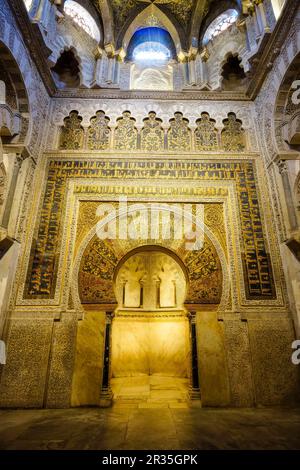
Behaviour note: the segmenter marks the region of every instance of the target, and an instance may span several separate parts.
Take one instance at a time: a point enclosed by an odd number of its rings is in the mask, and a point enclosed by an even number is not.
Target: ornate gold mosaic
[[[197,128],[195,131],[195,149],[202,151],[210,151],[217,150],[218,146],[218,134],[215,128],[215,120],[211,119],[208,113],[201,113],[201,119],[196,120]]]
[[[156,112],[150,112],[148,118],[144,119],[144,126],[141,132],[141,149],[148,151],[158,151],[164,149],[164,132],[161,126],[162,120],[156,117]]]
[[[86,248],[82,258],[79,274],[79,292],[82,303],[116,303],[115,296],[113,289],[113,274],[118,263],[125,254],[132,249],[145,244],[141,241],[138,243],[130,242],[124,246],[119,240],[101,240],[95,235]],[[165,247],[170,248],[179,255],[185,264],[188,271],[189,279],[189,288],[187,294],[186,303],[191,304],[219,304],[222,292],[222,271],[220,261],[212,243],[206,236],[202,250],[189,251],[185,249],[183,241],[179,247],[175,248],[173,243],[160,240],[158,244]]]
[[[234,182],[238,202],[241,231],[241,249],[247,298],[265,300],[274,298],[274,293],[272,269],[269,256],[266,249],[255,180],[254,162],[250,159],[238,162],[195,162],[169,161],[161,162],[136,160],[131,162],[125,161],[64,161],[54,160],[49,163],[47,183],[40,219],[32,246],[25,290],[25,298],[53,298],[55,290],[61,237],[62,231],[62,219],[67,191],[67,183],[69,179],[84,178],[120,180],[141,178],[146,179],[174,180],[179,179],[183,181],[195,180],[204,182],[229,181]],[[136,194],[143,194],[143,187],[138,187]]]
[[[105,150],[109,148],[110,144],[110,135],[111,131],[108,125],[110,119],[107,117],[103,111],[97,111],[96,116],[91,118],[91,124],[88,130],[88,148],[91,150]]]
[[[131,117],[131,113],[128,111],[124,111],[122,117],[117,120],[117,126],[115,130],[114,137],[114,145],[115,149],[122,150],[133,150],[137,149],[137,130],[135,127],[135,119]]]
[[[142,4],[146,5],[150,3],[150,2],[158,5],[162,5],[166,8],[176,17],[177,21],[181,22],[184,27],[190,20],[192,13],[195,0],[129,0],[125,1],[119,0],[111,0],[111,3],[114,14],[114,18],[117,25],[120,26],[126,21],[130,14],[134,9]]]
[[[64,119],[64,125],[61,130],[60,141],[59,148],[67,150],[76,150],[81,149],[83,145],[84,135],[84,131],[81,125],[82,119],[79,115],[77,111],[72,111],[69,116]]]
[[[243,151],[245,148],[245,134],[242,128],[242,122],[236,118],[235,113],[228,113],[228,119],[223,120],[224,128],[221,134],[222,146],[225,151]]]
[[[188,126],[188,120],[183,118],[182,112],[176,112],[173,119],[170,120],[170,127],[167,134],[168,140],[168,148],[171,150],[191,150],[191,132]]]

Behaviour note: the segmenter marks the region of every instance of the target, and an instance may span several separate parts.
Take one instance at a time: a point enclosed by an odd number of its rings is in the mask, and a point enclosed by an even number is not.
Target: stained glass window
[[[220,15],[214,20],[212,22],[206,31],[203,39],[203,43],[206,44],[215,37],[217,36],[224,31],[231,25],[236,22],[238,16],[238,12],[234,9],[229,9]]]
[[[64,9],[65,13],[69,16],[85,31],[93,38],[99,43],[100,38],[100,34],[99,29],[95,21],[92,17],[86,10],[86,9],[76,2],[72,0],[66,0],[64,5]]]

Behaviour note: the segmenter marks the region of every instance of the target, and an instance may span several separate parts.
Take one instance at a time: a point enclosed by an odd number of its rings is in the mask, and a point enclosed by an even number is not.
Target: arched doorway
[[[156,305],[151,313],[159,321],[164,321],[159,317],[160,311],[170,318],[185,316],[185,321],[188,326],[189,344],[189,361],[188,368],[189,388],[189,399],[200,399],[199,384],[201,380],[201,396],[204,404],[211,403],[216,375],[220,377],[225,376],[221,326],[217,318],[217,312],[225,307],[229,294],[229,289],[226,260],[222,249],[217,239],[207,226],[203,245],[195,250],[187,249],[184,240],[168,240],[158,244],[141,244],[140,240],[100,239],[94,226],[78,250],[74,264],[72,290],[72,301],[82,320],[78,322],[75,359],[72,386],[71,406],[111,406],[113,399],[111,387],[112,370],[113,324],[121,313],[125,315],[123,302],[126,308],[133,310],[131,317],[140,317],[142,304],[146,311],[144,300],[144,290],[134,294],[132,303],[126,300],[126,289],[122,284],[122,268],[133,255],[152,251],[167,255],[179,265],[185,277],[185,294],[181,299],[176,288],[176,307],[168,302],[170,297],[175,299],[175,289],[171,289],[172,295],[163,297],[158,309]],[[209,217],[213,208],[209,206],[206,212]],[[225,385],[217,390],[226,389],[226,376],[223,381]],[[121,283],[117,283],[119,272]],[[220,400],[213,397],[214,403]],[[150,253],[145,253],[146,259]]]
[[[111,383],[114,400],[131,401],[141,401],[145,403],[153,403],[158,401],[181,402],[187,398],[190,372],[190,346],[189,323],[184,304],[187,288],[187,276],[180,262],[166,250],[159,247],[142,247],[127,254],[120,262],[116,269],[115,282],[115,291],[118,304],[112,322],[111,349]]]

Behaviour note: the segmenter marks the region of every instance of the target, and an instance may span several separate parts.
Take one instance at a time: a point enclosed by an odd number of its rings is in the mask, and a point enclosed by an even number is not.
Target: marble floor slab
[[[168,406],[168,403],[185,402],[187,398],[189,380],[185,378],[169,377],[154,375],[148,376],[143,375],[139,376],[114,378],[111,380],[112,390],[114,394],[114,400],[116,404],[121,401],[129,401],[137,403],[141,403],[142,408],[147,403],[151,403],[164,402],[164,406]]]
[[[117,404],[108,409],[90,408],[78,408],[59,410],[0,410],[0,449],[38,450],[57,449],[68,449],[121,450],[128,449],[161,450],[184,449],[188,450],[215,449],[300,449],[300,410],[279,408],[241,409],[210,409],[190,407],[185,403],[185,407],[179,408],[146,402],[144,408],[136,405]]]

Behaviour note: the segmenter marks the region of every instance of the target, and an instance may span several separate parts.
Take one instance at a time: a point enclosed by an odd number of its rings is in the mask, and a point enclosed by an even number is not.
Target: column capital
[[[106,316],[105,318],[106,320],[106,324],[110,324],[115,314],[114,315],[114,311],[107,311],[105,312]]]
[[[104,51],[103,50],[103,49],[98,46],[94,49],[93,53],[96,61],[97,60],[100,59],[102,56]]]
[[[113,58],[115,54],[115,49],[113,44],[111,43],[109,43],[105,45],[104,48],[108,58]]]
[[[27,146],[26,145],[18,144],[4,144],[3,147],[3,153],[9,154],[13,153],[18,155],[24,160],[31,156],[31,154]]]
[[[206,46],[204,46],[200,53],[200,56],[203,62],[207,62],[208,58],[209,60],[210,55],[208,50]]]
[[[288,172],[288,168],[286,160],[278,160],[277,163],[277,167],[278,165],[279,172],[281,175]]]
[[[195,323],[196,321],[196,313],[198,312],[194,311],[188,311],[188,315],[187,315],[191,323]]]

